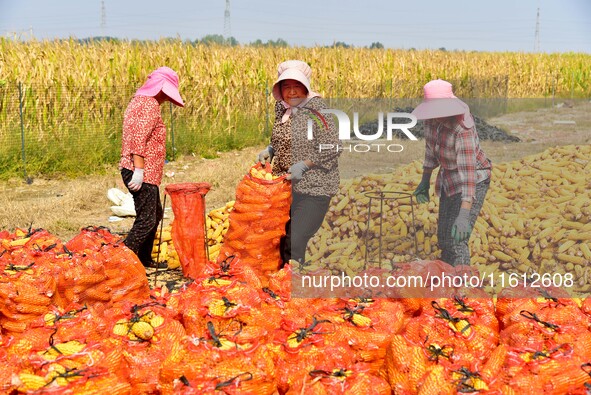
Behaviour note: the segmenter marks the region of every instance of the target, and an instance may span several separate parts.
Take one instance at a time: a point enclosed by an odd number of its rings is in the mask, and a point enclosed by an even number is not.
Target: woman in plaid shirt
[[[422,179],[414,193],[419,203],[428,202],[431,175],[434,169],[440,167],[435,184],[435,192],[440,198],[438,225],[438,243],[442,253],[441,259],[454,266],[471,264],[468,243],[472,230],[481,209],[490,184],[491,170],[491,163],[480,146],[473,118],[467,105],[453,95],[451,83],[441,80],[434,80],[424,85],[424,100],[412,113],[419,119],[425,120],[425,136],[426,148]]]

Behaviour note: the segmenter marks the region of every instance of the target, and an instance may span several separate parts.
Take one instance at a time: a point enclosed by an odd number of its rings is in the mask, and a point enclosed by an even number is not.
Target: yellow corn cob
[[[565,237],[569,240],[574,240],[578,241],[580,240],[584,241],[591,240],[591,232],[571,232]]]
[[[575,264],[581,265],[585,265],[587,262],[584,257],[576,256],[574,256],[562,253],[559,253],[556,255],[557,259],[558,259],[564,262],[569,262]]]
[[[20,389],[28,391],[35,391],[40,389],[44,387],[47,383],[44,377],[38,376],[34,374],[27,373],[21,372],[18,376],[23,385]]]
[[[401,222],[400,234],[403,238],[404,237],[408,235],[408,229],[405,223],[403,222]]]
[[[544,238],[550,235],[557,230],[557,227],[553,226],[548,226],[548,227],[542,230],[538,235],[538,237],[539,239]]]
[[[87,345],[83,344],[76,340],[71,341],[57,344],[52,347],[56,348],[63,355],[67,355],[65,356],[72,355],[78,353],[83,350],[86,346]]]
[[[212,219],[217,219],[222,220],[222,221],[226,219],[226,215],[216,209],[217,210],[212,210],[209,214],[210,217],[212,217]]]
[[[150,323],[151,319],[155,314],[150,310],[146,311],[145,311],[141,316],[140,320],[144,322]]]
[[[508,238],[507,241],[507,246],[514,249],[519,248],[523,248],[529,245],[529,240],[516,238]]]
[[[564,221],[563,220],[562,225],[564,228],[580,230],[580,229],[585,225],[579,222],[569,221]]]
[[[175,269],[179,267],[180,267],[180,262],[178,258],[176,257],[169,257],[168,262],[168,268],[171,269]],[[213,259],[212,257],[211,259]]]
[[[587,260],[591,261],[591,250],[588,243],[584,242],[583,241],[580,245],[580,249],[584,256]]]
[[[164,323],[164,317],[158,315],[154,315],[151,319],[150,321],[150,325],[154,328],[156,328],[160,326]]]
[[[566,251],[575,244],[576,244],[576,241],[572,240],[567,240],[560,245],[557,250],[558,253],[562,253]]]
[[[167,242],[171,240],[172,240],[172,238],[171,231],[169,231],[163,230],[159,238],[157,238],[163,242]]]
[[[154,329],[149,323],[141,321],[133,323],[131,329],[134,335],[143,340],[149,340],[153,337],[154,333]]]
[[[358,313],[353,313],[351,317],[351,320],[353,324],[359,327],[370,327],[372,323],[372,321],[370,318]]]
[[[290,334],[287,339],[287,346],[291,348],[296,348],[300,345],[303,340],[302,341],[298,341],[298,335],[295,331],[294,333]]]
[[[485,381],[479,378],[475,377],[471,378],[471,386],[477,391],[485,391],[489,389],[489,388]]]
[[[217,226],[212,234],[211,239],[216,240],[220,237],[224,228],[222,224],[217,225]]]
[[[209,304],[209,313],[214,316],[217,316],[221,317],[225,315],[228,312],[229,308],[228,308],[223,300],[215,300]]]
[[[512,257],[506,254],[501,251],[495,250],[494,250],[490,253],[498,259],[504,262],[510,262],[514,259]]]
[[[431,240],[429,237],[425,237],[424,240],[424,253],[426,254],[430,254],[431,252]]]
[[[124,336],[126,336],[129,332],[129,323],[126,319],[121,319],[114,325],[113,329],[113,333],[117,335]]]
[[[419,230],[417,233],[417,242],[420,244],[424,243],[425,235],[423,230]]]

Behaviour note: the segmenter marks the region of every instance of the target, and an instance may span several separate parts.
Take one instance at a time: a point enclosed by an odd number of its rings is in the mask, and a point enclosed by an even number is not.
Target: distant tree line
[[[209,34],[199,39],[193,40],[185,40],[186,44],[201,45],[239,46],[240,44],[235,37],[224,37],[223,35],[215,34]],[[289,43],[285,40],[281,38],[274,40],[268,40],[264,42],[260,38],[254,41],[243,45],[247,46],[262,47],[290,47]],[[95,41],[111,41],[115,42],[123,40],[118,38],[106,36],[98,36],[94,37],[77,40],[82,43],[89,43]],[[353,48],[354,46],[341,41],[337,41],[330,45],[325,45],[325,47],[349,48]],[[366,48],[375,49],[384,49],[384,45],[379,42],[374,42]],[[175,41],[178,39],[169,38],[166,40]],[[140,43],[143,40],[132,40]]]

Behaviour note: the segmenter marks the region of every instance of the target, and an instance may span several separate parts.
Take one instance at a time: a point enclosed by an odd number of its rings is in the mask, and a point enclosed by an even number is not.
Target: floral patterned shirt
[[[144,182],[159,186],[161,182],[166,152],[166,128],[161,115],[160,106],[158,102],[154,97],[144,96],[136,96],[131,99],[124,114],[122,144],[121,156],[119,167],[134,171],[133,154],[138,155],[144,158]]]

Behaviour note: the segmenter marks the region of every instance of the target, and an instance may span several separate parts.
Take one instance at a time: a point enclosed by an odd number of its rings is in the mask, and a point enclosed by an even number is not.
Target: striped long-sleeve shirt
[[[462,200],[473,202],[475,195],[475,184],[490,178],[492,165],[479,144],[478,135],[474,126],[466,129],[461,123],[449,120],[442,122],[434,120],[425,122],[425,132],[426,148],[424,166],[424,170],[428,172],[438,167],[441,167],[436,180],[436,195],[441,196],[442,190],[448,197],[461,192]]]

